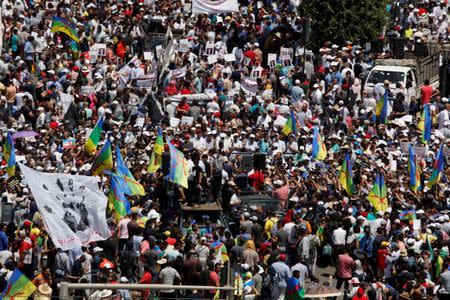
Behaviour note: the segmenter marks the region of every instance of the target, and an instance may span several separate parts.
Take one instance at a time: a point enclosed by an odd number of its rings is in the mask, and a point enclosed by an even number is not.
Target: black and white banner
[[[91,176],[71,175],[59,173],[46,173],[36,171],[19,163],[20,168],[31,191],[46,225],[51,238],[56,247],[60,247],[65,250],[79,248],[93,241],[97,241],[104,240],[110,237],[110,233],[106,220],[106,214],[107,198],[98,186],[99,179]]]

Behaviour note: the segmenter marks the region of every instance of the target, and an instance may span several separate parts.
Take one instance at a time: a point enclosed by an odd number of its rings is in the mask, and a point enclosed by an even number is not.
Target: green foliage
[[[335,0],[329,1],[325,0],[308,0],[302,2],[302,9],[306,16],[310,16],[312,23],[312,31],[310,37],[310,42],[313,47],[321,47],[326,40],[342,44],[347,40],[364,42],[371,41],[378,38],[381,34],[384,26],[388,24],[389,20],[389,14],[386,10],[386,5],[389,0]]]

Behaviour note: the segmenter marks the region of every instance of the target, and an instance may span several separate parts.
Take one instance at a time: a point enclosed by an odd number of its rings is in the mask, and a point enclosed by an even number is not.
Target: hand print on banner
[[[60,189],[58,190],[50,191],[55,194],[56,199],[62,202],[62,206],[65,210],[62,219],[73,232],[82,231],[86,230],[90,226],[88,215],[88,211],[85,204],[85,197],[84,192],[86,189],[86,187],[82,185],[75,187],[72,179],[62,181],[59,177],[56,181],[56,186]],[[53,213],[53,211],[50,207],[46,206],[44,207],[49,213]],[[43,190],[49,191],[49,189],[44,183],[42,186]]]

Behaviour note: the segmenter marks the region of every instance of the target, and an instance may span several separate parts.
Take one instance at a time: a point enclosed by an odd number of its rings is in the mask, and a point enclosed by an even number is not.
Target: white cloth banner
[[[239,12],[239,5],[237,0],[192,0],[192,14],[216,14],[232,12]]]
[[[71,175],[59,173],[45,173],[36,171],[20,163],[18,164],[33,195],[39,210],[44,220],[52,240],[56,247],[60,247],[64,250],[75,249],[79,249],[82,245],[86,245],[91,242],[104,240],[110,237],[110,232],[106,220],[106,213],[107,199],[103,192],[98,188],[99,179],[91,176]]]
[[[71,95],[64,93],[60,92],[59,94],[60,94],[61,103],[63,110],[63,114],[64,116],[67,112],[71,104],[74,100],[74,97]]]

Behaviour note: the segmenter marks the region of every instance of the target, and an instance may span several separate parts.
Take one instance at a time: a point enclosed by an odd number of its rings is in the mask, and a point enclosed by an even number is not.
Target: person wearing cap
[[[277,288],[272,289],[272,299],[284,300],[285,298],[287,285],[288,281],[291,276],[291,272],[290,268],[286,265],[286,261],[287,257],[286,254],[280,254],[278,257],[276,262],[269,266],[269,275],[272,281],[277,284]]]

